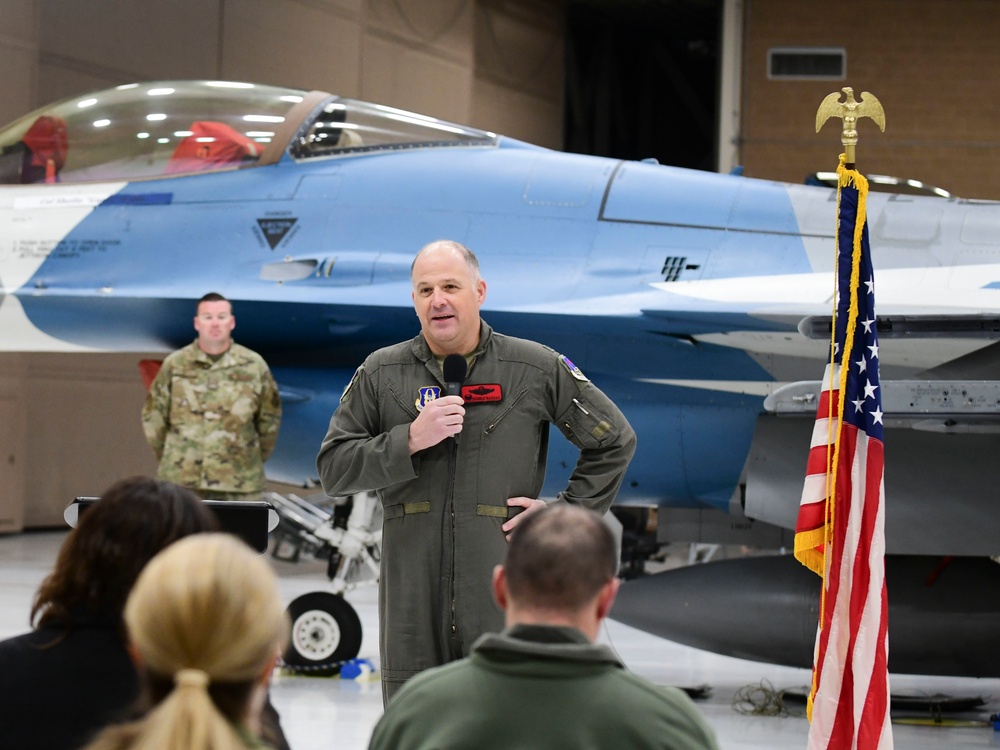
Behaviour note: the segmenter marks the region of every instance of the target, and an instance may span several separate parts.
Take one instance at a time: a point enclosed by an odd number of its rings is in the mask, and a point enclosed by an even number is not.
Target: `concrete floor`
[[[738,691],[770,684],[774,689],[806,690],[810,676],[807,670],[787,668],[724,657],[672,643],[609,620],[601,638],[615,648],[629,669],[657,683],[688,687],[707,686],[710,695],[697,703],[715,730],[721,750],[803,750],[809,728],[799,705],[790,705],[791,714],[782,716],[745,715],[733,707]],[[363,750],[381,713],[381,690],[376,673],[373,677],[357,680],[303,676],[281,672],[275,675],[271,696],[281,715],[284,728],[293,750]],[[27,631],[29,606],[37,586],[51,568],[65,531],[0,535],[0,639]],[[892,675],[893,695],[925,695],[980,696],[987,702],[982,710],[954,718],[983,719],[1000,710],[1000,679],[947,678]],[[1000,747],[1000,733],[989,727],[939,727],[894,723],[895,747],[907,750],[928,750]],[[301,594],[326,588],[323,566],[316,562],[295,564],[273,561],[288,601]],[[356,589],[346,596],[359,613],[365,631],[360,655],[378,665],[376,591],[370,584]]]

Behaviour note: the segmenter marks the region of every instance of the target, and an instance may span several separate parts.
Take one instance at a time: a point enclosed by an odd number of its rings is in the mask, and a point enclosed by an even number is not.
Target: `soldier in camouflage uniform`
[[[259,500],[265,485],[263,464],[275,446],[281,419],[281,406],[277,386],[267,364],[260,355],[233,342],[231,335],[235,322],[229,301],[217,293],[209,293],[199,301],[194,324],[198,337],[193,343],[168,355],[151,386],[142,411],[142,419],[145,435],[159,461],[158,478],[191,488],[207,500]]]

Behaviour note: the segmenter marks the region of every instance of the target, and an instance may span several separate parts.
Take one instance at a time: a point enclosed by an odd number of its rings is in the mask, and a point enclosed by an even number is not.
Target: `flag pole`
[[[808,750],[891,750],[893,744],[889,717],[887,616],[888,608],[884,572],[884,453],[873,274],[866,217],[867,180],[856,168],[857,120],[868,116],[884,131],[884,110],[876,97],[865,91],[857,102],[850,87],[844,87],[844,102],[837,91],[825,97],[816,114],[816,132],[832,116],[842,120],[842,145],[838,174],[833,319],[829,360],[823,380],[796,529],[794,556],[823,579],[811,689],[807,709],[810,722]]]

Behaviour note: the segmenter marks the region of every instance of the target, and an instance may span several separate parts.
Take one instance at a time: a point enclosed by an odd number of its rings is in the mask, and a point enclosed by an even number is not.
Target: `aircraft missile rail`
[[[952,418],[1000,419],[1000,381],[974,381],[882,380],[881,385],[882,407],[886,417],[898,417],[911,419],[924,417],[937,419]],[[822,385],[821,381],[799,381],[778,388],[764,399],[764,409],[769,413],[781,416],[796,415],[815,415]]]

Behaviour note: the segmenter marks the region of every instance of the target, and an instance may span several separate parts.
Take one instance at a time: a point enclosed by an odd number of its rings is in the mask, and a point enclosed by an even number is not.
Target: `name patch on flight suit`
[[[425,406],[432,401],[437,400],[441,395],[441,388],[438,386],[427,386],[419,388],[419,396],[415,402],[415,405],[418,411],[422,411]]]
[[[498,384],[478,384],[462,386],[461,395],[466,404],[470,404],[494,402],[498,402],[502,400],[502,387]]]
[[[589,380],[576,365],[569,360],[566,356],[560,355],[559,360],[566,368],[574,378],[583,382],[589,382]]]

